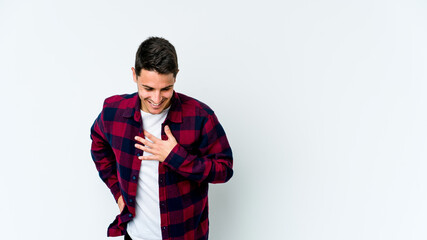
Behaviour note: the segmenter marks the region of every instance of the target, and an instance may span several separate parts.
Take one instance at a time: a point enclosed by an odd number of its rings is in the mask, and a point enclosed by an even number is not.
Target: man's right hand
[[[122,210],[123,211],[125,204],[122,196],[120,196],[117,201],[118,206],[121,214]]]

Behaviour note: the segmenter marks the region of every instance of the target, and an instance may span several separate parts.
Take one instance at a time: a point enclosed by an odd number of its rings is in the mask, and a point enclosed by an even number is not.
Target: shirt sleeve
[[[97,169],[100,177],[111,191],[116,201],[121,195],[119,183],[117,175],[116,159],[113,151],[105,136],[102,118],[103,116],[103,112],[101,112],[95,121],[91,128],[91,134],[90,136],[92,140],[91,149],[91,155]]]
[[[220,183],[225,183],[232,177],[233,173],[232,167],[233,163],[232,152],[224,131],[215,114],[210,114],[207,121],[203,126],[200,144],[200,150],[201,154],[197,155],[190,154],[186,149],[178,144],[174,147],[163,163],[176,172],[188,179],[199,182]]]

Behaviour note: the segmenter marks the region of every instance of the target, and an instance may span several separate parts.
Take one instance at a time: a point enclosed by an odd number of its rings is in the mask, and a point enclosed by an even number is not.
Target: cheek
[[[168,92],[163,95],[164,97],[169,99],[172,98],[173,94],[173,91],[170,91]]]
[[[140,98],[143,99],[150,97],[150,95],[147,91],[141,90],[140,89],[139,94]]]

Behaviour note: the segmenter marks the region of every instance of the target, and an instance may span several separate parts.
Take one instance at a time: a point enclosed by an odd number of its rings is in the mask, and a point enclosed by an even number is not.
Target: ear
[[[136,72],[134,67],[131,68],[133,75],[133,80],[136,84],[137,82],[137,77]]]

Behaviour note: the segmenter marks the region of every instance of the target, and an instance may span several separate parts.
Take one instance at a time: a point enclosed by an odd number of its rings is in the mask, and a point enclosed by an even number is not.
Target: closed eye
[[[142,87],[144,88],[144,90],[148,91],[152,91],[155,89],[146,85],[142,85]],[[159,90],[162,91],[168,91],[172,89],[173,87],[173,85],[172,85],[165,87]]]

